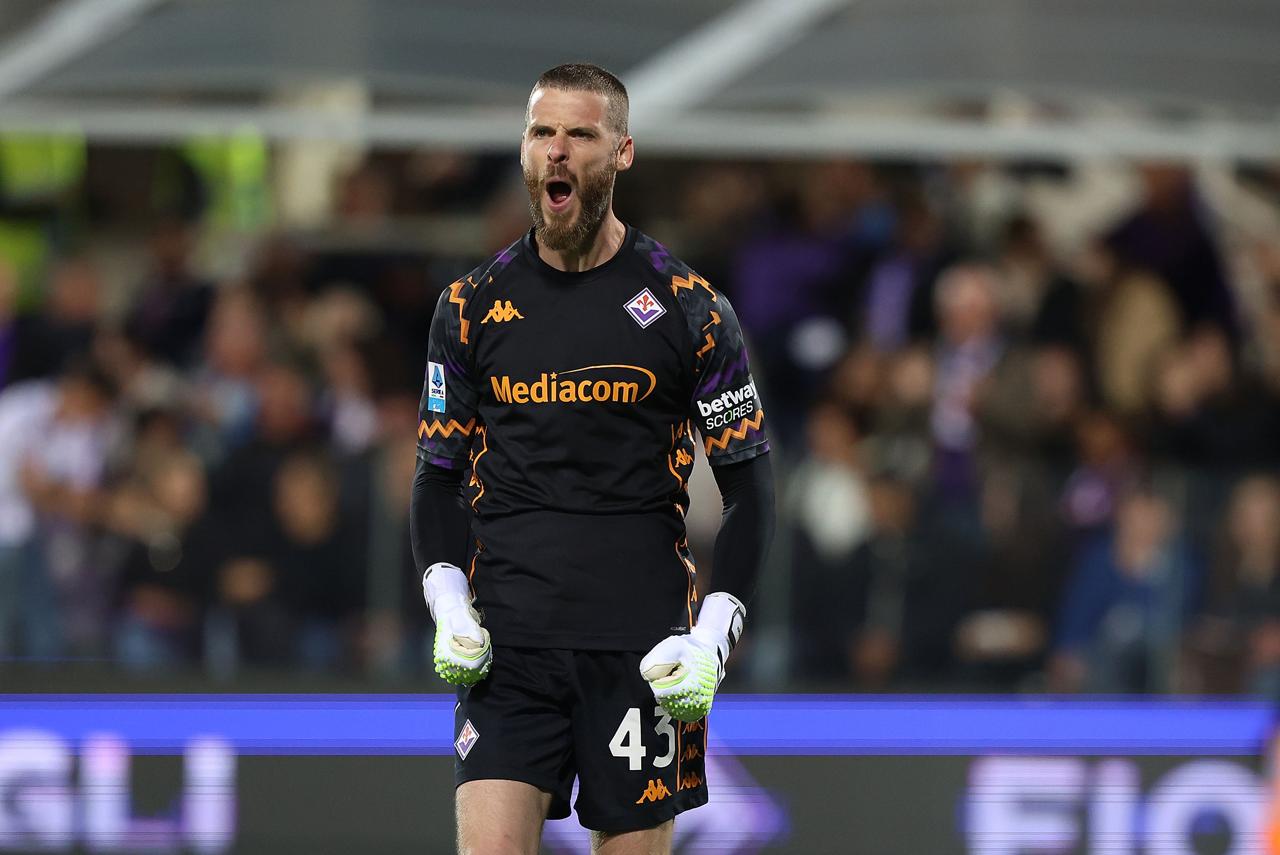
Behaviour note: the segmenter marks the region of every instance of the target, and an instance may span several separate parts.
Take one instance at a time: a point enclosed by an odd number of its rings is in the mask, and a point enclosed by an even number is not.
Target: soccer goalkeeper
[[[626,90],[614,76],[593,65],[565,65],[542,74],[529,99],[520,153],[534,222],[529,234],[442,292],[431,328],[411,514],[414,551],[435,625],[434,660],[438,675],[459,687],[455,727],[458,834],[462,853],[537,852],[544,819],[567,817],[573,778],[579,779],[578,815],[602,853],[670,851],[674,816],[707,801],[705,717],[748,617],[748,606],[773,529],[773,485],[764,420],[736,316],[725,298],[655,241],[621,222],[611,209],[615,176],[633,163]],[[696,430],[724,498],[723,523],[715,545],[713,591],[699,601],[684,525]]]

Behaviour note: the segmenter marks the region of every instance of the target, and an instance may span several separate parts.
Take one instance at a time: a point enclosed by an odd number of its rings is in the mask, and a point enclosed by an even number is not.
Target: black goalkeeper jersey
[[[727,300],[658,243],[630,227],[615,257],[588,272],[562,272],[540,260],[531,233],[443,291],[433,319],[419,428],[419,457],[435,466],[468,470],[463,497],[472,510],[472,554],[466,571],[496,645],[645,651],[663,637],[690,629],[695,612],[694,569],[683,526],[696,431],[712,465],[743,461],[768,452],[763,409],[754,385],[739,324]]]

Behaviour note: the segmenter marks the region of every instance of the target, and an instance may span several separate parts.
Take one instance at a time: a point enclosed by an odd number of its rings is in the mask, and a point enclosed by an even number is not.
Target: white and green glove
[[[658,703],[672,718],[686,722],[696,721],[707,715],[711,708],[715,693],[724,675],[724,664],[742,634],[746,609],[739,600],[728,593],[718,592],[708,595],[703,601],[696,625],[688,635],[671,636],[658,643],[642,660],[639,667],[643,678],[649,682]]]
[[[423,575],[423,593],[436,625],[433,648],[434,670],[446,682],[461,686],[472,686],[488,675],[492,662],[492,648],[489,632],[480,626],[480,617],[472,605],[472,597],[468,580],[460,568],[448,563],[438,563],[430,566]]]

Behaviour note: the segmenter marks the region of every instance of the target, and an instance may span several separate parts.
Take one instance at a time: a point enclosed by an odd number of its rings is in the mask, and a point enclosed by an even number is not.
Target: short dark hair
[[[534,84],[533,91],[542,88],[552,88],[570,91],[587,91],[605,96],[608,100],[607,125],[620,136],[626,136],[628,129],[629,98],[625,87],[617,77],[600,66],[587,63],[570,63],[556,66],[542,73]]]

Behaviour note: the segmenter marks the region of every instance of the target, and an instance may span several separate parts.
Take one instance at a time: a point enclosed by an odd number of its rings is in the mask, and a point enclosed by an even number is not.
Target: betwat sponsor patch
[[[747,383],[739,388],[726,391],[713,396],[701,398],[696,401],[704,434],[733,424],[752,415],[759,407],[758,393],[752,379],[748,378]]]

